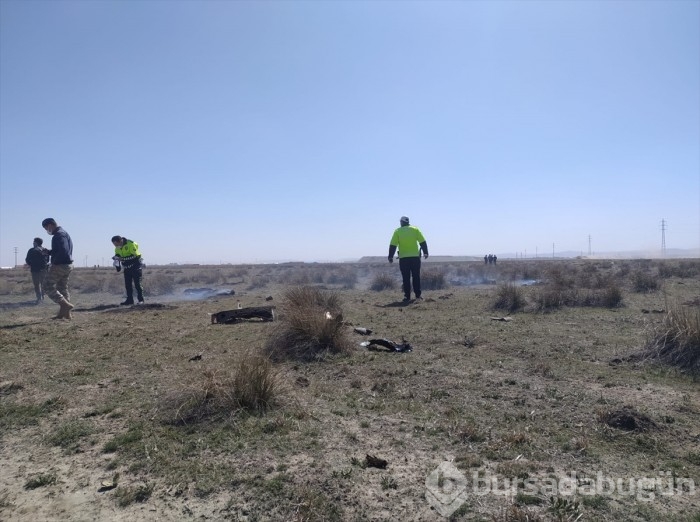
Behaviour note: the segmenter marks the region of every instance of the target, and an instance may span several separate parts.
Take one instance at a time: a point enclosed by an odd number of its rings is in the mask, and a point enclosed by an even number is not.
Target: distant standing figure
[[[488,255],[485,255],[484,258],[484,264],[488,264]]]
[[[496,265],[497,261],[497,256],[495,255],[493,255],[493,264]]]
[[[493,262],[493,256],[492,254],[488,254],[488,264],[492,264]]]
[[[113,257],[117,271],[124,269],[124,277],[127,299],[120,305],[134,305],[132,282],[136,289],[138,303],[144,303],[142,283],[142,258],[138,248],[138,244],[133,241],[121,236],[116,235],[112,237],[111,241],[115,248],[115,256]]]
[[[75,307],[70,301],[68,286],[69,278],[73,268],[73,261],[72,257],[73,245],[70,235],[51,218],[47,218],[42,221],[42,226],[52,238],[50,253],[51,262],[45,282],[45,293],[55,302],[61,306],[56,318],[65,319],[72,319],[71,310]]]
[[[429,257],[427,243],[421,231],[417,227],[409,225],[409,218],[405,216],[400,218],[400,227],[395,230],[390,241],[388,259],[391,264],[398,247],[399,252],[399,264],[403,282],[404,302],[410,301],[411,291],[411,278],[413,285],[413,290],[417,299],[421,301],[420,267],[421,269],[421,249],[426,260]]]
[[[36,237],[33,241],[33,247],[28,250],[25,260],[26,265],[30,268],[33,283],[36,296],[36,303],[39,304],[44,298],[44,283],[47,275],[49,262],[49,251],[43,247],[43,239]]]

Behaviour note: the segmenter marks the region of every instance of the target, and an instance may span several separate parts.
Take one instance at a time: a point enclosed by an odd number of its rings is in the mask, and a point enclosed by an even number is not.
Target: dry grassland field
[[[700,260],[542,260],[501,261],[495,267],[478,262],[423,263],[424,300],[403,304],[398,265],[364,263],[146,267],[144,272],[145,306],[123,306],[123,277],[110,268],[76,268],[71,277],[73,320],[52,319],[59,307],[49,301],[34,306],[30,275],[23,268],[0,271],[0,521],[266,520],[539,521],[700,521]],[[274,307],[274,322],[251,318],[229,324],[212,322],[211,314],[240,308]],[[393,351],[369,339],[411,344],[412,351]]]

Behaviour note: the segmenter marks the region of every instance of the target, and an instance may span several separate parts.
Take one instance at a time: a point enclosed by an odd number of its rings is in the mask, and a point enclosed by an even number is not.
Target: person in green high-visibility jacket
[[[413,284],[413,290],[417,300],[422,300],[421,293],[420,275],[421,263],[421,250],[425,259],[429,257],[427,243],[421,231],[416,227],[410,225],[408,217],[404,216],[400,218],[400,227],[395,230],[390,241],[388,260],[392,263],[398,247],[399,255],[399,265],[403,282],[404,302],[409,302],[411,295],[411,279]]]
[[[134,305],[132,282],[136,289],[138,302],[143,304],[144,300],[142,284],[142,258],[138,248],[138,244],[133,241],[121,236],[112,236],[111,241],[115,248],[114,265],[119,273],[123,267],[124,273],[124,277],[127,299],[120,305]]]

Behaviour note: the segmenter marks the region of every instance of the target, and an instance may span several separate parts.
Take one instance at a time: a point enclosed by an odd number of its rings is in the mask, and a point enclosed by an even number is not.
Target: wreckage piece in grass
[[[403,353],[412,351],[412,346],[407,342],[397,343],[387,339],[370,339],[369,341],[365,341],[360,345],[367,347],[368,350],[379,350],[380,348],[384,348],[391,352],[398,352]]]
[[[212,324],[233,324],[247,320],[257,319],[265,322],[274,320],[275,316],[274,307],[269,306],[267,307],[249,307],[231,310],[222,311],[210,314]]]

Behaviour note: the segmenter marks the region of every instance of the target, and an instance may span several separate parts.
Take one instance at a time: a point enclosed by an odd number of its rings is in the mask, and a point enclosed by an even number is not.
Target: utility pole
[[[552,257],[554,260],[555,254],[555,243],[553,243],[552,246]]]
[[[588,240],[588,256],[590,257],[592,255],[591,246],[591,236],[589,233]]]
[[[15,268],[17,267],[17,263],[18,247],[15,246],[14,248],[15,264],[14,263]]]
[[[666,252],[666,243],[665,238],[666,224],[665,219],[662,218],[661,224],[662,238],[662,256],[664,256],[665,258]]]

